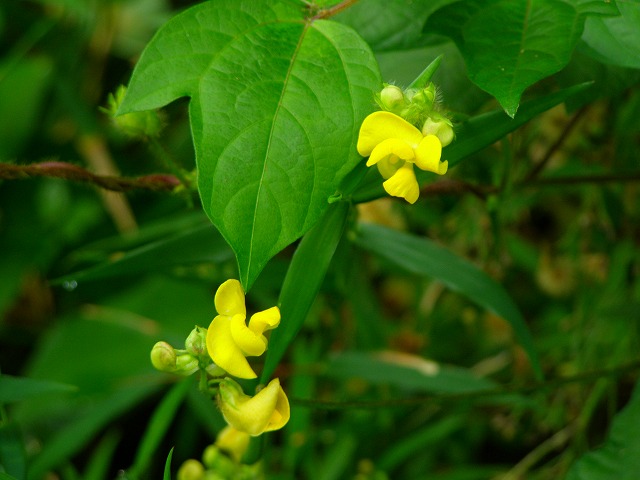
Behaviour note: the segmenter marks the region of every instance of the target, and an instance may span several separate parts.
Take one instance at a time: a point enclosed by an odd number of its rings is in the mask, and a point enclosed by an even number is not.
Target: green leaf
[[[26,462],[26,451],[24,446],[22,433],[16,424],[9,422],[0,422],[0,470],[18,479],[23,480],[26,478],[26,473],[27,469]]]
[[[289,345],[293,340],[305,321],[308,312],[319,290],[334,253],[341,238],[350,208],[349,204],[345,202],[338,202],[333,204],[318,224],[309,232],[303,238],[296,250],[284,280],[279,300],[282,321],[278,328],[273,330],[269,342],[269,347],[261,377],[261,382],[266,383],[272,374]]]
[[[165,465],[164,473],[163,476],[163,480],[171,480],[171,474],[170,470],[171,466],[171,462],[174,448],[172,448],[169,453],[166,460]]]
[[[582,38],[589,48],[585,51],[598,60],[607,64],[630,68],[640,69],[640,4],[637,0],[630,2],[618,2],[619,16],[590,16],[586,21]]]
[[[102,263],[52,280],[51,285],[70,284],[75,285],[79,281],[90,281],[121,276],[127,276],[167,270],[174,266],[203,263],[208,262],[218,264],[231,259],[232,253],[223,239],[211,225],[208,223],[184,229],[178,229],[171,235],[125,252],[120,251]]]
[[[77,390],[75,386],[53,381],[34,379],[22,377],[16,377],[3,374],[0,377],[0,404],[7,403],[11,403],[48,394],[66,392],[73,392]]]
[[[377,385],[388,385],[418,393],[428,393],[453,394],[475,392],[496,388],[497,384],[487,379],[477,376],[467,369],[453,366],[443,365],[412,355],[389,351],[375,353],[359,352],[345,352],[334,357],[326,364],[326,374],[333,377],[356,377]]]
[[[113,430],[107,432],[97,445],[87,463],[82,476],[83,480],[103,480],[109,478],[109,472],[116,449],[121,443],[121,434]]]
[[[311,228],[328,207],[327,198],[334,194],[343,178],[360,160],[355,148],[360,123],[372,109],[372,94],[381,84],[376,63],[366,43],[350,28],[330,21],[305,19],[302,5],[283,1],[264,2],[219,0],[202,3],[175,17],[160,30],[146,48],[135,70],[120,113],[157,108],[185,95],[191,97],[189,112],[197,159],[199,191],[204,210],[236,253],[243,289],[247,292],[268,260]]]
[[[423,25],[430,14],[446,5],[457,2],[459,0],[428,0],[396,1],[390,2],[386,0],[361,0],[336,17],[336,20],[344,23],[355,29],[367,42],[376,53],[380,52],[411,49],[425,44],[422,33]]]
[[[516,114],[522,93],[526,88],[560,70],[569,62],[574,48],[582,32],[584,17],[571,5],[561,0],[543,0],[517,1],[508,0],[490,1],[469,0],[446,7],[430,18],[425,28],[449,36],[457,43],[464,56],[470,79],[481,88],[496,97],[508,115],[512,117]]]
[[[161,443],[166,433],[174,419],[177,411],[193,383],[191,378],[187,378],[177,384],[167,393],[158,407],[156,408],[138,448],[133,466],[130,468],[129,473],[133,478],[141,477],[148,467],[155,451]]]
[[[448,160],[450,168],[454,166],[475,153],[489,146],[526,123],[537,115],[552,108],[577,94],[586,90],[592,84],[584,83],[523,103],[515,117],[510,119],[502,110],[496,110],[478,115],[469,119],[456,127],[457,137],[455,141],[443,151],[443,158]],[[372,169],[354,194],[353,201],[357,203],[373,200],[387,195],[382,186],[382,181],[379,173]],[[417,176],[420,183],[434,174],[417,171]]]
[[[538,379],[542,379],[542,372],[529,330],[520,311],[503,287],[476,266],[439,245],[425,238],[420,238],[376,225],[360,224],[355,241],[359,246],[412,273],[433,278],[441,282],[451,289],[460,293],[479,305],[509,322],[521,345],[528,354],[532,367]]]
[[[640,435],[638,435],[638,425],[640,425],[640,381],[636,386],[631,399],[627,405],[614,419],[609,436],[603,445],[598,449],[585,455],[575,463],[567,475],[566,480],[636,480],[640,471]]]
[[[47,471],[58,466],[76,453],[88,443],[103,428],[117,417],[130,409],[155,390],[155,386],[142,385],[137,387],[122,388],[101,401],[97,402],[81,416],[58,431],[54,437],[48,440],[40,453],[32,462],[29,469],[29,478],[33,480],[42,478]]]

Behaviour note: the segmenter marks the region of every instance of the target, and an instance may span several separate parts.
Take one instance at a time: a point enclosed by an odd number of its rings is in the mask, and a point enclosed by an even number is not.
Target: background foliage
[[[633,478],[640,467],[637,382],[640,309],[638,199],[640,128],[640,4],[635,0],[489,0],[359,0],[333,12],[331,1],[315,1],[311,12],[299,9],[302,2],[203,2],[152,0],[31,0],[0,3],[0,313],[0,478],[160,478],[170,450],[173,469],[211,443],[225,421],[189,379],[181,382],[153,371],[148,359],[150,348],[160,338],[179,346],[195,324],[206,326],[213,315],[213,292],[226,278],[242,278],[253,311],[280,303],[284,324],[272,334],[262,380],[277,372],[292,402],[292,419],[283,431],[269,435],[263,458],[268,478],[590,479]],[[421,200],[414,207],[383,197],[378,174],[368,174],[353,149],[360,120],[374,109],[373,95],[385,81],[407,86],[438,56],[443,55],[434,79],[455,123],[458,139],[443,151],[452,168],[444,179],[425,175]],[[161,106],[162,135],[142,141],[125,136],[99,107],[108,105],[108,94],[132,80],[122,112]],[[211,54],[233,29],[271,14],[274,23],[240,39],[210,72]],[[313,158],[321,184],[306,198],[312,181],[295,158]],[[178,25],[195,36],[183,43],[152,36],[163,25],[163,36]],[[292,186],[261,176],[266,165],[291,172]],[[212,33],[193,20],[205,10],[222,26]],[[169,48],[173,61],[145,77],[145,65],[166,57]],[[246,166],[224,160],[229,149],[246,154]],[[248,117],[266,121],[238,140]],[[280,142],[266,149],[265,134],[277,129]],[[357,204],[324,201],[335,192]],[[285,63],[292,66],[297,82],[287,83]],[[91,184],[131,190],[124,196]],[[276,200],[259,197],[265,184]],[[305,200],[289,206],[291,192]],[[277,239],[269,238],[274,224],[279,224]]]

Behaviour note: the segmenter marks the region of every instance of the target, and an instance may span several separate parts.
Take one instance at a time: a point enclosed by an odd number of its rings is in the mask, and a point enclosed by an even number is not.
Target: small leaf
[[[289,345],[293,340],[305,321],[308,312],[319,290],[334,253],[341,238],[347,217],[350,209],[347,202],[338,202],[333,204],[318,224],[306,234],[298,246],[292,260],[283,283],[279,301],[282,318],[280,326],[272,332],[261,378],[261,383],[266,383],[272,374]]]
[[[638,382],[631,399],[628,404],[614,419],[609,436],[603,446],[596,450],[585,455],[575,463],[567,475],[566,480],[636,480],[640,471],[640,437],[638,433],[638,425],[640,425],[640,382]]]
[[[453,290],[459,292],[474,302],[501,317],[511,324],[515,334],[528,356],[537,379],[542,379],[542,372],[529,330],[518,308],[502,286],[477,267],[468,261],[454,254],[445,248],[425,238],[420,238],[380,226],[368,224],[360,224],[355,241],[359,246],[414,274],[434,278]]]
[[[198,169],[198,186],[204,210],[235,252],[239,266],[240,279],[246,292],[269,259],[305,233],[316,223],[328,206],[327,199],[334,194],[343,178],[360,160],[355,147],[359,125],[372,108],[372,94],[381,84],[376,62],[367,44],[350,28],[330,21],[305,19],[302,4],[282,1],[218,0],[202,3],[173,18],[159,31],[146,48],[135,70],[120,113],[157,108],[185,95],[191,97],[189,111]]]
[[[173,449],[172,447],[168,455],[165,463],[165,467],[163,476],[163,480],[171,480],[171,464],[174,447]]]

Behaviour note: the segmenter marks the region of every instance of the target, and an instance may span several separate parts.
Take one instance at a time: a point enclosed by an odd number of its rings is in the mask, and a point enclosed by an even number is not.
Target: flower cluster
[[[420,169],[442,175],[448,171],[448,161],[441,161],[442,148],[453,141],[454,134],[451,122],[443,115],[435,110],[435,87],[430,83],[424,90],[411,89],[404,92],[394,85],[387,85],[376,98],[383,111],[375,112],[366,117],[361,126],[357,146],[358,152],[363,156],[368,157],[367,166],[376,165],[380,174],[384,178],[383,187],[392,196],[400,197],[412,204],[416,202],[419,196],[419,186],[414,169],[414,165]]]
[[[268,341],[264,333],[278,326],[280,321],[280,311],[276,306],[250,316],[248,324],[245,302],[245,295],[239,282],[232,278],[223,283],[217,290],[214,301],[218,315],[212,321],[208,329],[196,327],[185,341],[185,349],[175,349],[166,342],[158,342],[151,351],[151,362],[158,370],[187,376],[200,370],[203,389],[208,389],[209,382],[215,386],[217,404],[229,426],[219,434],[214,450],[218,452],[214,456],[210,451],[208,463],[220,463],[219,450],[224,453],[237,464],[248,449],[250,437],[282,428],[290,419],[290,408],[288,399],[277,377],[253,396],[246,395],[241,386],[229,376],[245,379],[256,379],[256,374],[245,357],[262,355],[267,348]],[[194,460],[184,464],[184,478],[198,478],[198,473],[204,469],[198,461]],[[210,376],[215,378],[208,382]]]

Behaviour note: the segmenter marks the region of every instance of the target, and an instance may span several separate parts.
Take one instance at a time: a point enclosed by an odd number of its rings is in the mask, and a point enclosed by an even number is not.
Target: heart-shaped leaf
[[[169,21],[148,44],[135,70],[119,114],[157,108],[185,95],[191,98],[189,110],[198,166],[198,186],[204,210],[234,250],[238,261],[241,283],[247,291],[268,260],[311,228],[328,207],[327,198],[336,192],[342,179],[361,159],[355,148],[359,126],[373,107],[373,92],[380,87],[379,70],[369,47],[352,29],[334,22],[305,16],[304,5],[286,1],[212,0],[191,8]]]

